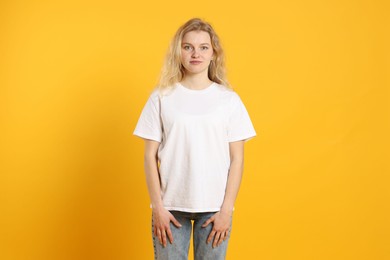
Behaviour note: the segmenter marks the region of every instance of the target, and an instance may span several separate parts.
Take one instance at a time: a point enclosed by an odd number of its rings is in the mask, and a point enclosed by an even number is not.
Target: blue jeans
[[[154,251],[155,259],[162,260],[187,260],[192,229],[193,229],[193,236],[194,260],[221,260],[225,259],[227,249],[228,241],[230,237],[231,227],[226,240],[225,240],[218,246],[212,249],[212,241],[207,244],[206,241],[213,227],[213,223],[211,223],[205,228],[201,227],[204,222],[217,212],[211,212],[193,213],[177,211],[170,211],[183,227],[178,228],[170,221],[170,227],[174,241],[172,245],[167,238],[167,246],[164,248],[159,242],[158,238],[153,235],[153,216],[152,219],[152,232]],[[193,226],[192,225],[192,220],[194,221]]]

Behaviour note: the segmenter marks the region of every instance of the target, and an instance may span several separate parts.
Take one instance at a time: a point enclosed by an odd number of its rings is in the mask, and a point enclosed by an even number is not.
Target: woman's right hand
[[[166,209],[162,207],[158,208],[153,208],[153,213],[154,231],[153,229],[154,236],[156,236],[161,244],[165,247],[166,247],[167,243],[167,235],[171,245],[173,242],[173,236],[170,228],[170,224],[171,220],[172,222],[176,227],[180,228],[182,226],[181,225],[172,214],[171,212],[170,212]]]

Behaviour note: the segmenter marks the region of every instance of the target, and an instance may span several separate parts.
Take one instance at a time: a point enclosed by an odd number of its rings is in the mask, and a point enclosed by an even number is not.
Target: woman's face
[[[187,74],[200,74],[205,73],[206,77],[207,76],[209,64],[213,57],[213,49],[211,43],[210,35],[204,31],[190,31],[185,34],[182,40],[181,49],[181,62]]]

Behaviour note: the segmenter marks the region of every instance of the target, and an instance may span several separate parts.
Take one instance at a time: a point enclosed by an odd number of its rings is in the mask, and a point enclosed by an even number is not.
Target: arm
[[[244,141],[239,141],[237,142],[233,142],[229,144],[230,152],[230,157],[231,161],[228,178],[225,196],[224,201],[221,208],[221,212],[225,213],[231,216],[233,212],[234,203],[237,197],[242,178],[244,162]]]
[[[231,223],[231,219],[234,205],[239,189],[242,177],[244,160],[244,145],[245,141],[238,141],[229,143],[230,155],[230,165],[229,172],[225,194],[224,200],[221,208],[219,212],[218,212],[204,223],[202,226],[205,227],[212,222],[214,222],[213,228],[207,240],[207,244],[214,238],[213,247],[220,245],[227,237]]]
[[[144,166],[146,180],[149,194],[152,206],[153,209],[157,208],[162,207],[162,204],[160,184],[158,169],[157,157],[157,153],[160,143],[152,140],[145,139]]]
[[[161,197],[160,178],[159,180],[158,163],[157,154],[158,148],[160,143],[152,140],[145,139],[144,167],[149,195],[151,200],[152,208],[153,212],[154,230],[153,229],[154,236],[157,236],[161,244],[165,247],[167,242],[165,237],[169,236],[168,237],[171,243],[173,243],[173,237],[170,228],[170,220],[178,227],[182,226],[180,224],[169,211],[164,208]]]

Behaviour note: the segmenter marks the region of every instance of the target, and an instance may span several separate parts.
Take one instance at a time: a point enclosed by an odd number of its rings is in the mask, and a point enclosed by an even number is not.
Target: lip
[[[202,61],[194,60],[190,61],[191,64],[198,64],[202,63]]]

